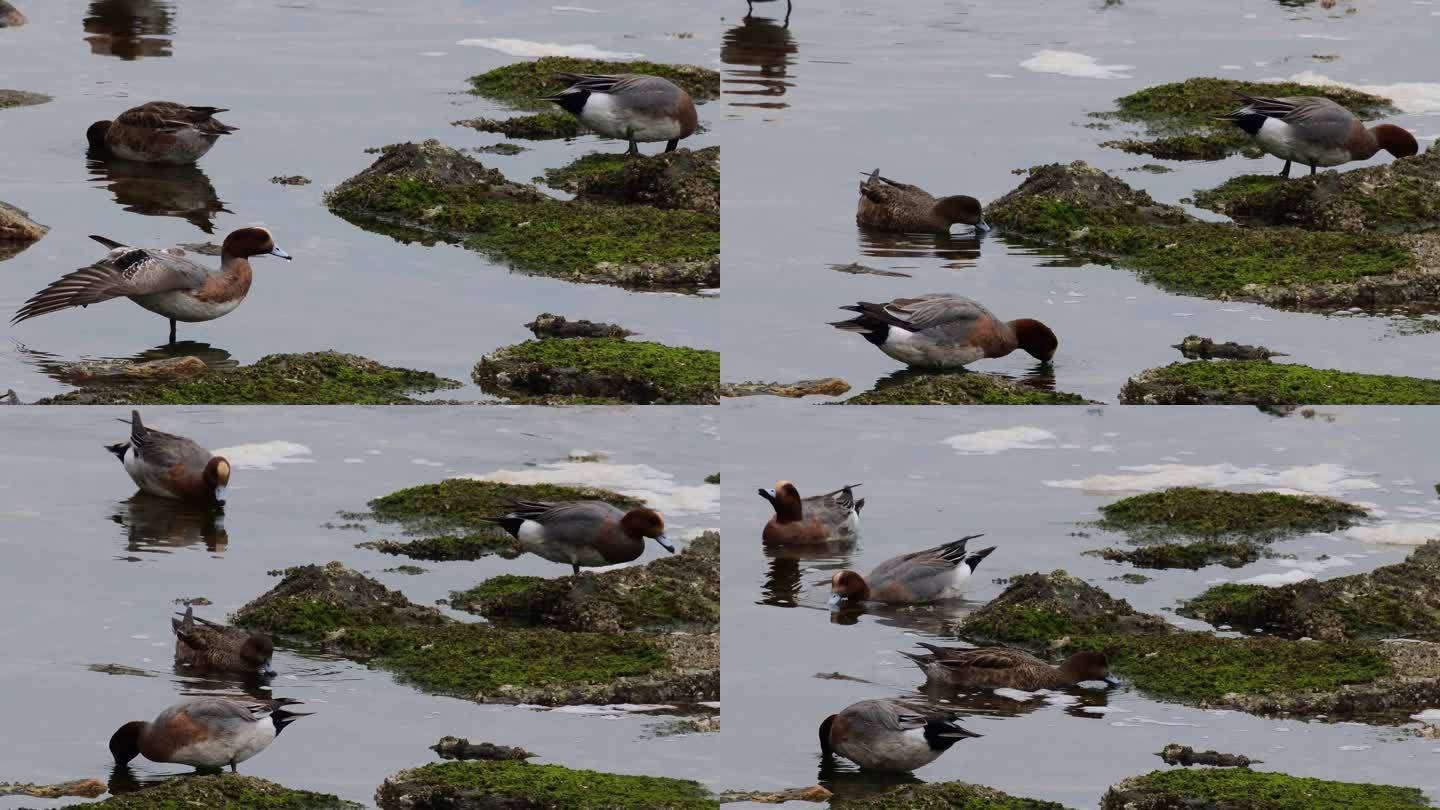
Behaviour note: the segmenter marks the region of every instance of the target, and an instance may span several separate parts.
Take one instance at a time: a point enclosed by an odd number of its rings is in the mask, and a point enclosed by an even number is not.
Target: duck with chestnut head
[[[119,458],[132,480],[142,492],[164,498],[224,506],[231,474],[231,466],[224,457],[214,455],[191,439],[149,428],[143,424],[139,412],[134,410],[130,422],[131,428],[129,441],[106,446],[107,450]]]
[[[1286,160],[1280,176],[1289,178],[1292,161],[1309,166],[1313,176],[1319,167],[1338,166],[1349,162],[1367,160],[1383,149],[1398,159],[1418,154],[1418,142],[1410,132],[1396,125],[1382,124],[1367,128],[1355,114],[1329,98],[1309,96],[1281,97],[1274,98],[1252,96],[1236,92],[1244,105],[1220,118],[1238,125],[1264,152]]]
[[[834,541],[852,541],[858,537],[860,512],[865,503],[864,499],[854,499],[853,489],[861,484],[852,484],[830,492],[803,498],[793,483],[783,480],[776,483],[774,489],[758,489],[759,495],[769,501],[775,512],[762,530],[762,540],[767,545],[802,545],[824,543]]]
[[[975,534],[938,546],[895,557],[880,563],[866,577],[848,568],[832,574],[830,605],[834,607],[871,601],[892,604],[921,604],[959,597],[978,565],[996,549],[992,546],[972,552],[967,550],[968,541],[984,535]]]
[[[582,567],[600,567],[633,561],[643,555],[647,539],[652,539],[669,552],[674,553],[676,548],[666,535],[663,517],[656,511],[643,506],[625,510],[603,501],[546,502],[512,501],[512,507],[506,515],[486,519],[500,526],[517,540],[521,549],[553,562],[570,564],[576,577]]]

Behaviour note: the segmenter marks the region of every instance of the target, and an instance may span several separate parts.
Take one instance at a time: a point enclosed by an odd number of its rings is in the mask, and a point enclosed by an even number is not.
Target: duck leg
[[[638,143],[633,140],[629,142],[629,146],[625,154],[628,156],[639,156]]]
[[[1291,166],[1291,161],[1287,159],[1279,176],[1285,178],[1289,178],[1290,174]]]
[[[169,343],[173,345],[176,341],[176,327],[177,323],[175,319],[169,319]]]
[[[580,565],[577,563],[572,563],[573,576],[578,578],[580,574]]]
[[[678,145],[678,139],[672,139],[667,142],[667,145],[664,151],[667,152],[671,152],[675,151]]]
[[[1316,174],[1317,169],[1315,164],[1311,164],[1310,166],[1311,172],[1310,170],[1310,175],[1313,176]]]

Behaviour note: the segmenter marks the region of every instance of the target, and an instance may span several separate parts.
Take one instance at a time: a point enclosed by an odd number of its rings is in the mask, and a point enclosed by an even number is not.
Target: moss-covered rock
[[[572,321],[563,316],[546,312],[539,315],[532,321],[524,325],[538,338],[553,337],[570,338],[579,337],[598,338],[602,337],[615,338],[628,337],[636,333],[616,324],[598,323],[583,319]]]
[[[1248,767],[1253,764],[1260,764],[1264,762],[1241,754],[1226,753],[1213,750],[1196,751],[1191,746],[1172,743],[1167,745],[1158,754],[1166,764],[1187,766],[1199,764],[1220,767]]]
[[[1235,124],[1217,119],[1241,105],[1237,93],[1258,96],[1321,96],[1329,98],[1346,107],[1363,119],[1372,119],[1399,112],[1390,100],[1360,91],[1329,85],[1308,85],[1291,82],[1271,83],[1249,82],[1212,78],[1194,78],[1150,87],[1117,99],[1115,111],[1092,113],[1092,117],[1137,125],[1143,138],[1125,139],[1100,144],[1133,153],[1149,154],[1161,159],[1186,160],[1217,160],[1251,147],[1250,139]]]
[[[659,777],[621,775],[514,761],[441,762],[402,771],[386,779],[376,791],[375,802],[383,810],[550,810],[563,807],[578,810],[697,810],[715,808],[718,802],[699,782]]]
[[[16,107],[29,106],[41,104],[51,101],[53,97],[43,94],[17,90],[0,89],[0,110]]]
[[[500,761],[525,760],[538,756],[522,748],[511,746],[497,745],[489,742],[471,743],[468,739],[451,736],[445,736],[430,747],[440,758],[450,760],[477,760]]]
[[[1244,769],[1182,769],[1153,772],[1124,780],[1108,789],[1101,802],[1102,810],[1273,810],[1336,810],[1365,807],[1369,810],[1408,810],[1431,807],[1422,791],[1416,788],[1332,781]]]
[[[467,127],[482,132],[499,134],[505,137],[529,140],[549,140],[575,138],[587,131],[574,116],[560,110],[549,110],[532,114],[500,119],[481,117],[454,121],[451,125]]]
[[[939,404],[962,405],[1058,405],[1089,404],[1088,400],[1078,395],[1032,387],[1001,376],[969,371],[945,372],[923,372],[905,370],[878,381],[873,389],[846,400],[841,404],[854,405],[922,405]]]
[[[1272,357],[1285,356],[1285,353],[1273,351],[1266,347],[1240,344],[1233,341],[1217,342],[1210,338],[1194,335],[1189,335],[1173,347],[1180,351],[1186,359],[1220,359],[1267,360]]]
[[[299,354],[267,355],[251,365],[227,369],[211,368],[208,373],[190,379],[154,382],[140,381],[90,386],[43,400],[36,404],[136,405],[145,404],[411,404],[418,402],[409,395],[459,387],[460,383],[427,372],[387,366],[359,356],[330,351]]]
[[[1270,408],[1310,405],[1380,404],[1440,404],[1440,380],[1316,369],[1299,364],[1280,364],[1263,361],[1191,361],[1145,371],[1130,378],[1120,391],[1120,402],[1127,404],[1247,404]]]
[[[678,555],[658,558],[644,565],[573,577],[553,579],[504,575],[493,577],[468,590],[451,593],[450,606],[492,618],[576,630],[612,633],[639,629],[713,632],[719,628],[719,534],[708,532],[695,539]]]
[[[658,208],[691,210],[718,214],[720,206],[720,146],[712,146],[696,151],[682,148],[675,151],[648,156],[633,157],[622,154],[592,154],[584,156],[563,167],[545,171],[547,185],[588,198],[653,205]]]
[[[1105,592],[1061,570],[1048,574],[1032,573],[1015,577],[1001,595],[967,617],[959,624],[958,633],[964,637],[986,641],[1012,642],[1043,647],[1058,638],[1102,635],[1161,634],[1174,630],[1162,618],[1135,611],[1124,599],[1116,599]]]
[[[368,512],[347,514],[351,518],[399,526],[405,534],[418,539],[403,541],[385,540],[362,543],[360,547],[417,559],[438,561],[471,560],[512,548],[514,539],[504,530],[484,519],[505,514],[514,500],[547,501],[600,500],[624,508],[642,505],[638,499],[600,488],[538,484],[525,485],[457,478],[451,478],[437,483],[414,486],[371,500]]]
[[[1332,532],[1351,527],[1368,516],[1368,512],[1360,507],[1327,497],[1263,492],[1245,493],[1195,487],[1175,487],[1161,491],[1132,496],[1101,507],[1102,518],[1093,525],[1109,530],[1125,532],[1140,541],[1178,537],[1209,538],[1240,537],[1255,541],[1266,541],[1311,532]]]
[[[508,263],[512,268],[581,282],[600,282],[645,288],[695,288],[719,284],[719,213],[663,210],[647,205],[600,205],[579,200],[563,201],[541,195],[533,186],[515,184],[467,156],[431,140],[386,147],[377,162],[328,193],[324,200],[331,211],[361,226],[405,240],[429,238],[455,242]]]
[[[612,338],[542,339],[505,347],[481,359],[473,371],[473,380],[484,390],[519,402],[626,402],[640,404],[715,404],[719,397],[720,356],[718,352]]]
[[[718,636],[711,637],[563,632],[550,629],[513,629],[453,621],[432,608],[417,606],[400,594],[336,562],[289,569],[278,586],[241,608],[234,616],[235,625],[265,632],[283,643],[339,654],[394,673],[397,679],[428,692],[490,703],[535,703],[545,705],[592,703],[693,703],[718,699]]]
[[[99,803],[78,805],[72,807],[101,808],[108,810],[187,810],[191,808],[205,808],[209,810],[358,810],[362,805],[342,800],[333,795],[290,789],[259,778],[233,774],[187,776],[167,779],[134,792],[116,795]]]
[[[937,782],[939,783],[905,785],[881,795],[863,799],[849,800],[837,797],[830,806],[847,810],[979,810],[1065,810],[1064,806],[1058,803],[1014,796],[986,786],[959,782]]]
[[[1417,548],[1406,560],[1368,572],[1321,581],[1309,580],[1273,588],[1253,585],[1225,584],[1211,588],[1187,602],[1178,610],[1181,614],[1217,625],[1231,625],[1242,630],[1257,630],[1287,638],[1309,637],[1324,640],[1363,639],[1399,635],[1440,640],[1440,538]]]
[[[544,57],[534,60],[509,64],[469,78],[472,93],[520,107],[543,108],[551,103],[537,100],[565,89],[569,84],[557,76],[562,73],[590,73],[601,74],[640,73],[662,77],[685,89],[696,103],[700,103],[718,98],[720,94],[719,73],[714,70],[692,65],[656,63],[645,61],[612,61],[566,57]]]
[[[1185,569],[1194,570],[1211,565],[1219,564],[1231,568],[1238,568],[1261,559],[1263,551],[1259,545],[1250,541],[1232,541],[1206,540],[1189,543],[1154,543],[1131,549],[1107,548],[1083,552],[1114,562],[1125,562],[1140,568],[1153,569]]]

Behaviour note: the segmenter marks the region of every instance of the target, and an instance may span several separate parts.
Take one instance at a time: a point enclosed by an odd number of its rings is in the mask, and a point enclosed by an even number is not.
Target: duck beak
[[[275,677],[277,673],[271,666],[267,664],[261,668],[260,675],[262,679],[270,679]]]
[[[289,254],[277,246],[271,249],[268,254],[274,256],[284,259],[291,262],[294,258]]]
[[[1106,683],[1113,686],[1118,685],[1121,683],[1120,679],[1116,676],[1112,674],[1107,674],[1103,679]]]
[[[990,232],[992,228],[982,217],[976,224],[974,227],[977,232],[984,233]]]
[[[659,544],[669,552],[673,554],[676,550],[674,544],[670,541],[666,535],[662,534],[654,538]]]
[[[226,501],[228,487],[224,486],[219,486],[214,491],[214,500],[220,505],[224,505]]]
[[[843,600],[843,598],[840,593],[832,591],[827,601],[827,605],[833,608],[839,606]]]
[[[774,489],[761,488],[757,490],[757,494],[773,504],[777,496],[777,495]]]

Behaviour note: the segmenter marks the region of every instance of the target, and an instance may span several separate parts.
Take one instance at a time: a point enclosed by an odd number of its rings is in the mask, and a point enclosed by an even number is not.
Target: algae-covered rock
[[[1333,781],[1242,769],[1182,769],[1153,772],[1124,780],[1108,789],[1101,801],[1101,810],[1316,810],[1320,808],[1365,808],[1369,810],[1408,810],[1431,807],[1422,791],[1416,788]]]
[[[568,82],[557,77],[562,73],[600,74],[639,73],[662,77],[685,89],[697,103],[715,99],[721,94],[718,71],[693,65],[655,63],[646,61],[612,61],[566,57],[544,57],[534,60],[509,64],[469,78],[469,82],[474,94],[524,107],[550,107],[550,103],[537,100],[556,93],[568,87]]]
[[[720,396],[730,398],[767,395],[791,398],[800,398],[806,396],[841,396],[852,388],[844,379],[832,378],[801,380],[789,383],[773,382],[748,382],[722,384],[720,388]]]
[[[351,518],[399,526],[407,536],[418,538],[406,541],[384,540],[361,543],[360,547],[417,559],[437,561],[472,560],[511,548],[515,542],[507,532],[484,519],[505,514],[515,500],[544,501],[600,500],[624,508],[642,505],[641,501],[610,490],[592,487],[543,484],[523,485],[452,477],[438,483],[414,486],[371,500],[368,512],[347,514]]]
[[[1223,359],[1264,360],[1277,356],[1286,356],[1285,353],[1273,351],[1263,346],[1253,346],[1232,342],[1216,342],[1212,338],[1190,335],[1174,346],[1188,359]]]
[[[482,390],[517,401],[540,402],[626,402],[640,404],[715,404],[719,397],[720,356],[718,352],[613,338],[575,339],[545,338],[502,348],[478,361],[472,376]]]
[[[569,338],[580,337],[600,338],[598,337],[623,338],[636,334],[620,325],[605,323],[599,323],[586,320],[569,321],[563,316],[546,312],[539,315],[532,321],[524,325],[538,338],[553,337]]]
[[[451,736],[446,736],[430,747],[441,758],[449,760],[477,760],[500,761],[523,760],[538,756],[522,748],[511,746],[497,745],[489,742],[471,743],[468,739]]]
[[[1199,764],[1220,767],[1248,767],[1253,764],[1261,764],[1263,761],[1239,754],[1232,754],[1209,750],[1197,752],[1190,746],[1172,743],[1167,745],[1158,754],[1166,764],[1186,766]]]
[[[1225,584],[1211,588],[1181,606],[1179,613],[1217,625],[1231,625],[1244,630],[1262,630],[1267,634],[1290,638],[1313,638],[1332,641],[1401,635],[1413,638],[1440,639],[1440,538],[1417,548],[1406,560],[1365,573],[1324,580],[1309,580],[1273,588],[1255,585]]]
[[[1125,600],[1112,597],[1104,591],[1059,569],[1048,574],[1032,573],[1013,578],[1009,586],[996,598],[964,619],[957,628],[960,636],[988,641],[1015,642],[1042,646],[1068,636],[1151,634],[1169,632],[1173,630],[1162,618],[1135,611]]]
[[[85,361],[65,364],[56,369],[55,375],[66,383],[79,386],[186,379],[209,374],[210,368],[204,361],[192,355],[147,361],[125,360]]]
[[[742,801],[763,804],[781,804],[794,801],[822,803],[830,801],[834,794],[827,788],[819,784],[806,787],[750,791],[730,790],[722,792],[718,800],[722,804]]]
[[[0,110],[15,107],[29,106],[41,104],[51,101],[52,97],[44,94],[15,90],[0,89]]]
[[[644,565],[572,577],[550,579],[504,575],[491,578],[466,591],[451,593],[451,607],[494,618],[575,630],[610,633],[640,629],[711,631],[719,628],[719,534],[708,531],[691,542],[681,554],[657,558]]]
[[[323,810],[360,810],[361,805],[327,794],[290,789],[260,778],[234,774],[192,775],[168,779],[145,786],[142,790],[117,795],[98,803],[78,805],[72,807],[101,808],[108,810],[176,810],[194,808],[209,810]]]
[[[329,210],[358,225],[403,239],[437,239],[454,242],[497,258],[520,271],[537,273],[579,282],[602,282],[642,288],[697,288],[719,284],[719,214],[659,209],[649,205],[601,205],[579,200],[561,201],[543,195],[532,186],[517,184],[459,152],[433,141],[388,146],[374,164],[325,195]]]
[[[592,154],[584,156],[563,167],[545,171],[545,180],[548,185],[583,197],[652,205],[662,209],[679,209],[718,213],[720,206],[720,146],[712,146],[696,151],[683,148],[650,156],[633,157],[622,154]]]
[[[1125,562],[1140,568],[1153,569],[1184,569],[1195,570],[1210,565],[1219,564],[1231,568],[1238,568],[1258,560],[1263,556],[1263,548],[1251,541],[1240,541],[1234,542],[1207,540],[1190,543],[1152,543],[1133,549],[1105,548],[1083,552],[1087,555],[1097,556],[1112,562]]]
[[[387,778],[376,791],[375,802],[383,810],[554,810],[560,808],[579,810],[697,810],[716,807],[716,799],[698,782],[661,777],[621,775],[514,761],[498,762],[478,761],[437,763],[401,771]]]
[[[1064,804],[1014,796],[986,786],[961,782],[937,782],[937,783],[904,785],[881,795],[863,799],[849,800],[837,797],[830,806],[847,810],[951,810],[958,807],[964,810],[1065,810]]]
[[[1109,530],[1125,532],[1139,541],[1177,537],[1207,538],[1241,537],[1254,541],[1265,541],[1312,532],[1332,532],[1351,527],[1368,516],[1366,509],[1338,500],[1320,496],[1262,492],[1256,493],[1234,492],[1196,487],[1175,487],[1164,490],[1128,497],[1100,507],[1102,518],[1093,525]]]
[[[1390,100],[1364,92],[1332,85],[1309,85],[1290,82],[1250,82],[1213,78],[1194,78],[1183,81],[1157,85],[1117,99],[1115,111],[1090,114],[1097,118],[1136,124],[1140,137],[1108,141],[1100,145],[1136,154],[1148,154],[1161,159],[1184,160],[1217,160],[1251,148],[1251,140],[1231,122],[1216,120],[1241,105],[1237,92],[1255,96],[1324,96],[1346,107],[1363,119],[1369,120],[1399,112]]]
[[[1303,684],[1294,687],[1225,694],[1218,705],[1257,714],[1325,718],[1332,720],[1354,720],[1372,724],[1407,724],[1417,712],[1440,705],[1440,644],[1420,641],[1392,640],[1369,644],[1356,643],[1330,644],[1318,642],[1265,639],[1271,643],[1289,645],[1288,649],[1314,648],[1323,644],[1337,650],[1349,650],[1375,657],[1380,664],[1365,664],[1373,674],[1336,683]],[[1254,644],[1260,639],[1244,639]]]
[[[1033,387],[1001,376],[969,371],[943,372],[924,372],[905,370],[878,381],[873,389],[844,401],[845,405],[922,405],[939,404],[962,405],[1057,405],[1090,404],[1078,395]]]
[[[203,375],[177,380],[128,379],[122,382],[95,385],[42,400],[38,404],[410,404],[418,402],[409,395],[459,387],[460,383],[426,372],[387,366],[359,356],[329,351],[300,354],[281,354],[265,356],[252,365],[223,370],[212,368]]]
[[[547,140],[575,138],[587,131],[575,116],[559,110],[550,110],[529,115],[517,116],[500,119],[481,117],[453,121],[451,125],[467,127],[482,132],[499,134],[505,137],[529,140]]]
[[[1191,361],[1145,371],[1130,378],[1120,391],[1120,402],[1126,404],[1245,404],[1271,408],[1307,405],[1383,404],[1440,404],[1440,380],[1316,369],[1296,364],[1279,364],[1266,361]]]

